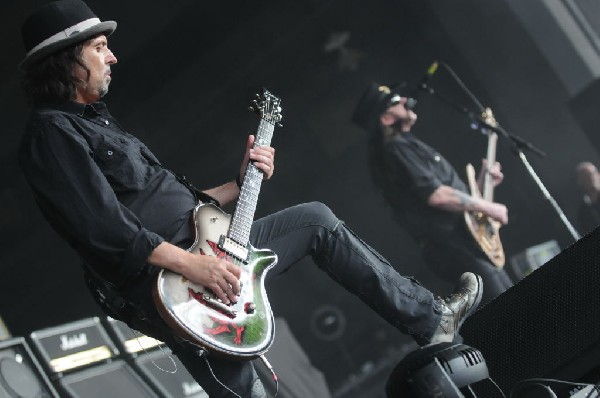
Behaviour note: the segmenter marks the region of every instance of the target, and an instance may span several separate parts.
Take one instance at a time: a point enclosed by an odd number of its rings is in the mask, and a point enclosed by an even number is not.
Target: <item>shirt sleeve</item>
[[[103,262],[103,267],[114,268],[108,272],[117,273],[123,281],[138,273],[145,267],[148,256],[164,239],[157,234],[144,228],[139,219],[126,207],[120,203],[111,187],[92,157],[92,151],[87,142],[67,120],[54,118],[42,119],[31,122],[28,128],[29,135],[24,139],[19,156],[19,163],[40,207],[52,226],[77,250],[86,257],[90,254]]]
[[[405,174],[408,181],[396,181],[400,184],[409,183],[409,186],[403,188],[413,191],[423,202],[427,202],[432,193],[440,186],[443,185],[440,179],[436,176],[431,157],[409,144],[411,143],[395,141],[392,146],[388,149],[389,162],[394,166],[396,178]]]

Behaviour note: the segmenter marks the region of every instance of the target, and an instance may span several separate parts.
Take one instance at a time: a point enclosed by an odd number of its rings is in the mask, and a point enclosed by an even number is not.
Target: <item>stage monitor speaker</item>
[[[306,397],[325,398],[331,397],[325,378],[320,370],[316,369],[311,363],[308,357],[292,333],[285,320],[281,318],[275,318],[275,336],[273,344],[265,356],[271,364],[278,377],[279,383],[279,392],[278,397],[285,398],[302,398]],[[271,373],[261,361],[257,359],[254,363],[255,368],[265,387],[266,391],[273,395],[275,382]]]
[[[65,376],[58,380],[61,389],[67,397],[76,398],[99,398],[116,397],[139,398],[158,398],[158,396],[124,360],[116,360],[116,361],[77,371]]]
[[[480,350],[487,363],[490,376],[507,395],[519,381],[532,378],[552,378],[564,380],[587,382],[585,379],[600,371],[600,229],[597,228],[533,272],[466,320],[461,330],[465,343]],[[482,393],[479,398],[486,397]]]
[[[176,356],[173,355],[167,347],[161,350],[157,350],[139,355],[134,361],[136,368],[138,368],[144,379],[164,398],[208,398],[208,395],[193,378]]]
[[[19,337],[0,342],[0,398],[53,398],[59,396],[37,360],[30,349],[24,338]]]
[[[560,248],[556,240],[551,240],[546,242],[530,247],[519,253],[511,256],[509,263],[505,268],[507,272],[515,283],[517,282],[547,262],[559,253],[560,253]]]

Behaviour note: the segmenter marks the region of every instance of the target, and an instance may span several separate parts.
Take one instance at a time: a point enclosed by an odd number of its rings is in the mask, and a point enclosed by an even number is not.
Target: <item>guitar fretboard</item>
[[[228,237],[244,247],[248,244],[249,240],[250,232],[257,204],[259,194],[263,177],[263,173],[249,161],[242,185],[236,208],[232,217]],[[261,146],[269,146],[271,142],[275,125],[271,122],[261,118],[255,140],[254,147]]]

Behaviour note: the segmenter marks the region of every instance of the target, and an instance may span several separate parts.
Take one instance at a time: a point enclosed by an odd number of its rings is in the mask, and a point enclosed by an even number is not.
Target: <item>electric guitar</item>
[[[227,214],[214,204],[200,203],[194,208],[192,221],[196,239],[188,251],[195,254],[214,256],[227,259],[240,267],[242,271],[240,279],[241,289],[238,303],[225,304],[209,289],[191,282],[179,274],[163,269],[158,275],[153,293],[155,304],[162,318],[178,335],[203,348],[231,359],[254,359],[267,351],[273,342],[274,334],[273,316],[264,286],[264,281],[267,271],[277,263],[277,255],[269,249],[255,249],[249,242],[250,231],[263,176],[258,168],[249,161],[233,216]],[[255,140],[254,146],[270,146],[274,128],[281,120],[280,100],[264,89],[250,108],[259,114],[260,121]]]
[[[480,212],[469,211],[465,211],[464,215],[466,224],[469,231],[481,249],[496,267],[502,268],[505,263],[505,256],[501,240],[499,234],[501,223],[492,219]],[[489,201],[493,201],[493,193],[494,187],[492,177],[489,172],[485,172],[483,184],[483,193],[479,190],[475,175],[475,170],[472,164],[468,164],[466,167],[467,178],[471,195],[477,197],[482,198]],[[488,168],[496,162],[496,147],[498,135],[492,130],[488,131],[487,162]],[[481,116],[486,123],[494,127],[497,125],[491,110],[487,107]]]

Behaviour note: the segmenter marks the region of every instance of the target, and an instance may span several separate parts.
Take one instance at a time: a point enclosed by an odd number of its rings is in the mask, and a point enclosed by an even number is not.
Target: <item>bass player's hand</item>
[[[505,226],[508,222],[508,210],[506,206],[502,204],[493,202],[488,202],[486,206],[484,206],[484,213],[489,217],[499,222]]]

